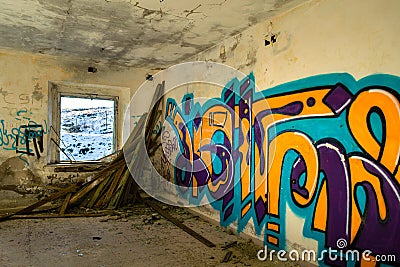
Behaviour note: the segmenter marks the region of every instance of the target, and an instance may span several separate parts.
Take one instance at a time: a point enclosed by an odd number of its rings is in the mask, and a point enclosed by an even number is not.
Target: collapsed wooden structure
[[[156,151],[160,147],[161,143],[157,141],[162,133],[159,130],[156,135],[152,134],[161,116],[162,100],[164,89],[164,83],[158,85],[152,102],[150,114],[143,114],[123,147],[117,154],[114,160],[106,164],[105,167],[93,174],[89,182],[73,184],[56,193],[45,198],[27,207],[12,213],[7,214],[0,217],[0,222],[13,218],[24,219],[89,217],[109,215],[110,213],[103,210],[113,211],[120,208],[128,204],[132,204],[140,198],[144,203],[187,233],[204,244],[209,247],[215,247],[216,245],[160,208],[156,203],[148,199],[141,199],[139,192],[140,189],[133,178],[134,177],[143,175],[143,163],[146,152],[151,157]],[[62,198],[65,197],[64,201],[58,208],[58,214],[31,214],[34,210],[52,201]],[[101,212],[92,213],[76,214],[67,213],[67,210],[73,207],[100,210]],[[146,151],[142,151],[143,145],[144,140]]]
[[[0,217],[0,221],[8,219],[15,215],[29,214],[29,213],[45,204],[65,196],[65,199],[60,208],[60,215],[64,215],[68,208],[77,206],[92,209],[104,210],[106,209],[110,210],[117,209],[129,203],[134,203],[139,196],[139,188],[132,176],[139,176],[143,174],[143,163],[146,152],[150,156],[156,151],[160,144],[156,141],[159,137],[160,133],[155,136],[151,134],[156,126],[161,116],[160,106],[162,102],[162,97],[164,89],[164,83],[157,86],[152,102],[150,113],[143,114],[130,135],[123,148],[117,152],[115,159],[107,163],[105,167],[93,174],[89,182],[73,184],[64,189],[29,206],[16,212]],[[143,139],[145,141],[146,151],[141,151]]]

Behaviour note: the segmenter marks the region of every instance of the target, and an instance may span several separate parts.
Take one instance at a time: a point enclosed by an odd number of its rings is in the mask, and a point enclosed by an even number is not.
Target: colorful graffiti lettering
[[[264,231],[266,244],[285,249],[286,237],[285,213],[288,206],[297,216],[305,219],[303,235],[318,241],[320,251],[328,247],[338,250],[337,240],[346,240],[347,249],[370,250],[376,255],[396,255],[396,264],[400,264],[400,177],[399,166],[400,144],[400,106],[399,102],[400,78],[389,75],[372,75],[357,81],[350,74],[333,74],[316,76],[289,83],[260,92],[255,92],[254,77],[251,73],[247,78],[241,81],[233,80],[223,90],[220,98],[213,98],[202,104],[195,102],[193,94],[184,96],[180,106],[176,100],[168,98],[166,108],[166,119],[179,141],[179,150],[174,163],[175,183],[181,186],[181,193],[195,203],[205,197],[216,200],[211,205],[219,211],[221,224],[226,226],[237,220],[238,231],[242,231],[249,221],[253,220],[257,235]],[[346,262],[341,259],[334,261],[326,258],[319,264],[333,266],[346,266]],[[367,263],[361,259],[361,266]]]

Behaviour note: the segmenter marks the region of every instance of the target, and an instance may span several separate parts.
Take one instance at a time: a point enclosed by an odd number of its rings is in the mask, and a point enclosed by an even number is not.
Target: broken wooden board
[[[69,193],[74,191],[80,187],[82,185],[79,183],[70,186],[60,191],[41,200],[31,205],[16,212],[8,214],[4,216],[0,217],[0,222],[8,219],[12,217],[12,216],[26,214],[31,212],[35,209],[49,202],[59,198]]]
[[[68,193],[65,199],[61,208],[60,209],[60,215],[66,214],[65,213],[65,212],[68,206],[70,200],[72,196],[72,192],[71,192],[69,193]]]
[[[159,214],[167,219],[180,228],[184,231],[204,244],[209,247],[215,247],[216,245],[212,242],[205,238],[195,231],[182,223],[178,220],[165,211],[160,207],[156,204],[152,202],[147,199],[143,199],[144,203],[159,213]]]
[[[83,214],[80,213],[76,214],[61,214],[63,215],[57,214],[39,214],[19,215],[15,215],[9,219],[13,220],[16,219],[42,219],[61,218],[73,218],[92,217],[101,217],[110,215],[110,213],[81,213]]]

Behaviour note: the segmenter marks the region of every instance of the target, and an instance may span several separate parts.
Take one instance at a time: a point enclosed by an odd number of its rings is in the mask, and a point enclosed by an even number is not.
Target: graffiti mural
[[[182,99],[168,99],[166,105],[166,119],[176,136],[179,144],[179,152],[174,160],[174,177],[176,184],[180,185],[181,194],[195,204],[203,198],[217,200],[211,204],[220,214],[220,223],[225,226],[237,221],[239,233],[252,220],[257,234],[264,234],[265,243],[272,247],[285,249],[287,225],[285,215],[288,207],[298,216],[304,219],[303,235],[318,241],[319,252],[326,248],[341,249],[370,250],[372,261],[378,255],[395,255],[397,260],[395,265],[400,263],[400,180],[399,165],[400,143],[400,106],[399,102],[400,78],[389,75],[372,75],[357,81],[349,74],[337,74],[321,75],[304,79],[259,92],[255,90],[255,78],[251,73],[246,79],[230,81],[221,92],[221,97],[213,98],[202,104],[195,101],[194,94],[185,95]],[[330,266],[347,266],[340,254],[336,262],[325,257],[318,263]],[[372,266],[376,264],[362,259],[358,264]],[[338,240],[346,243],[345,248]]]

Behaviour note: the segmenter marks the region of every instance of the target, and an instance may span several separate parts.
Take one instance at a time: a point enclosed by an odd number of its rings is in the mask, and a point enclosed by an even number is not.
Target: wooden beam
[[[70,193],[68,193],[66,197],[60,210],[60,214],[59,212],[60,215],[64,215],[67,208],[70,200],[72,196],[72,195],[71,191]]]
[[[178,220],[165,211],[161,209],[158,205],[152,202],[147,199],[143,199],[144,203],[155,210],[161,215],[183,230],[184,231],[204,244],[209,247],[215,247],[216,245],[193,230],[187,226],[183,224]]]
[[[80,187],[80,183],[78,183],[70,186],[60,191],[41,200],[31,205],[16,212],[0,217],[0,222],[8,219],[15,215],[27,214],[34,210],[35,209],[45,204],[61,197],[69,193],[74,191],[78,188]]]
[[[92,213],[88,214],[62,214],[64,215],[56,214],[41,214],[21,215],[15,215],[9,219],[41,219],[60,218],[73,218],[92,217],[100,217],[110,215],[110,213]]]

